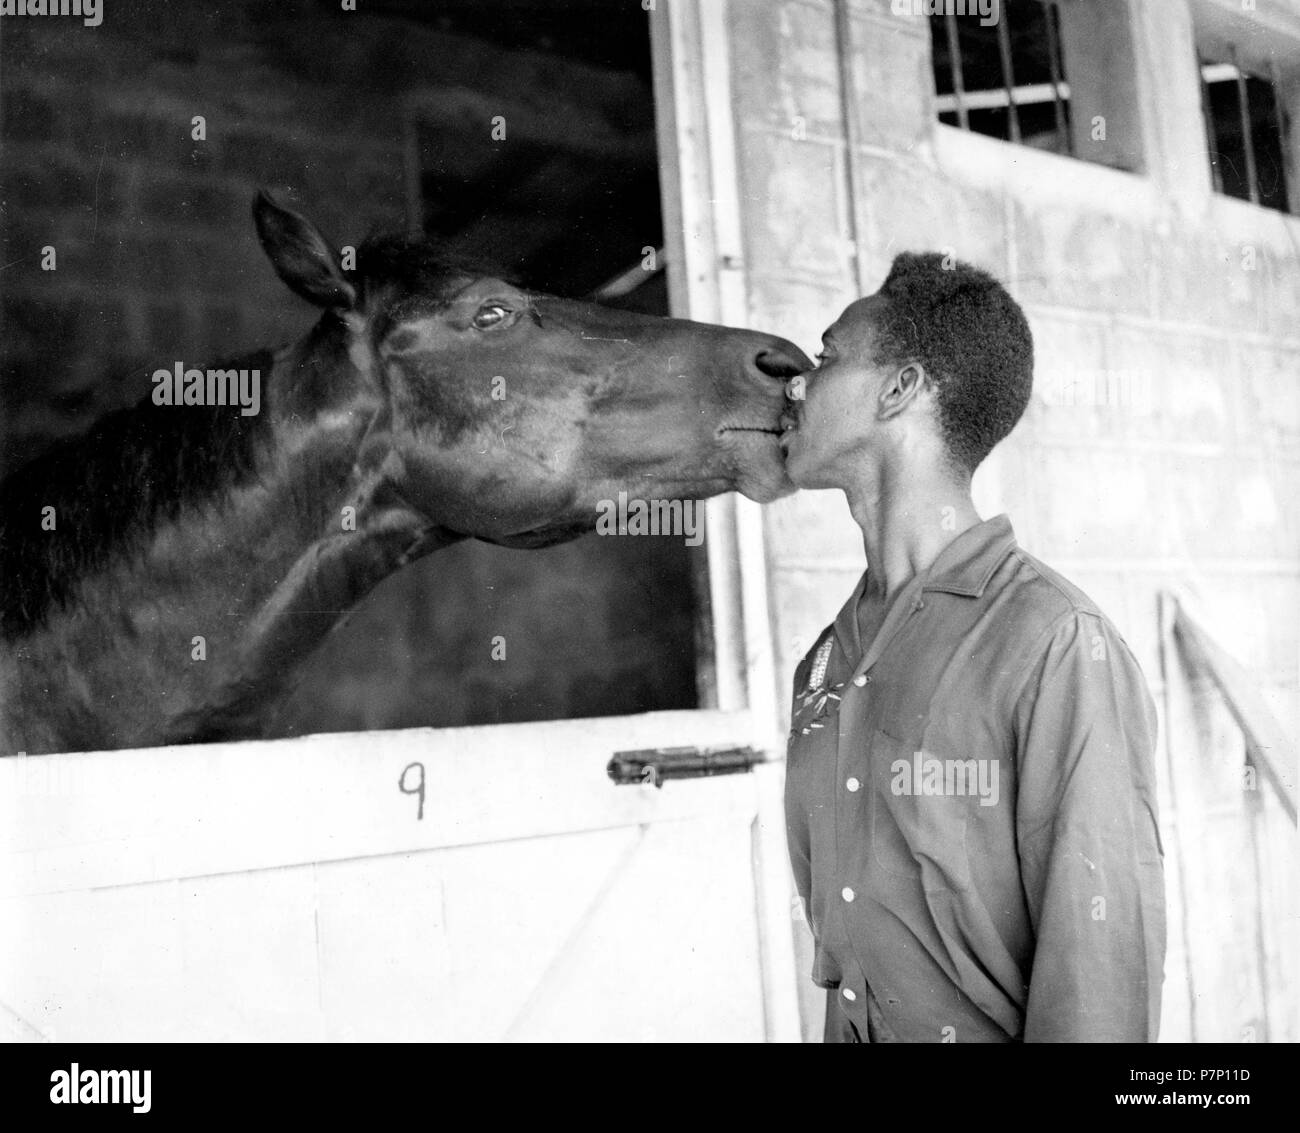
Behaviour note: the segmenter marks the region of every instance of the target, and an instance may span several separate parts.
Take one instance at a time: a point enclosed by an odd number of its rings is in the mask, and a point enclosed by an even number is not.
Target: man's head
[[[893,455],[906,453],[908,461],[933,463],[934,471],[965,482],[996,443],[1009,433],[1027,406],[1031,392],[1033,353],[1031,332],[1021,308],[997,280],[982,270],[935,253],[897,255],[881,290],[850,305],[825,333],[818,369],[794,381],[792,414],[798,426],[782,435],[789,476],[800,487],[844,487],[860,478],[865,463],[876,468]]]

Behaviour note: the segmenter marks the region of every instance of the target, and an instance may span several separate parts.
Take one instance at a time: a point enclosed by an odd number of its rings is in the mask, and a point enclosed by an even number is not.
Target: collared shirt
[[[791,863],[816,941],[813,980],[840,993],[842,1013],[865,1035],[869,1002],[900,1041],[1155,1041],[1158,1025],[1165,942],[1163,863],[1156,816],[1155,711],[1138,664],[1118,632],[1081,591],[1018,547],[1008,518],[1001,515],[964,531],[898,594],[873,642],[860,643],[857,614],[867,575],[797,670],[787,764],[786,807]]]

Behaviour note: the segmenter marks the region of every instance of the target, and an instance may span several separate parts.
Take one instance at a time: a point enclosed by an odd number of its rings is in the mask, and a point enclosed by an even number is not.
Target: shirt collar
[[[960,534],[941,552],[920,580],[922,591],[939,591],[966,597],[980,597],[996,569],[1017,544],[1008,515],[1001,514],[973,526]],[[845,651],[856,657],[862,653],[858,635],[857,609],[866,585],[868,572],[864,571],[853,591],[834,622],[834,629]]]
[[[926,591],[939,591],[969,597],[980,597],[994,572],[1016,545],[1015,535],[1008,517],[1002,514],[977,524],[963,532],[944,549],[926,572],[922,587]]]

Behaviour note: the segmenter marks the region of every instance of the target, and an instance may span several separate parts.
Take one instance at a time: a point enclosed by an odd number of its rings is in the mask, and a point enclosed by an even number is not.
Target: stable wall
[[[1136,64],[1137,104],[1109,123],[1116,145],[1141,154],[1143,173],[1130,173],[962,132],[936,123],[926,20],[893,14],[888,0],[731,0],[728,21],[750,314],[754,326],[779,327],[808,351],[849,301],[878,287],[897,251],[949,249],[1001,277],[1029,314],[1036,342],[1036,392],[1025,418],[975,478],[982,514],[1009,513],[1022,546],[1069,576],[1098,602],[1136,652],[1164,718],[1173,704],[1183,716],[1162,722],[1160,766],[1170,925],[1163,1030],[1165,1040],[1296,1040],[1295,832],[1267,793],[1241,790],[1242,745],[1197,688],[1164,686],[1157,593],[1170,586],[1192,596],[1221,644],[1249,667],[1293,738],[1300,718],[1300,515],[1292,505],[1300,488],[1300,221],[1212,193],[1199,107],[1191,11],[1184,1],[1097,5],[1107,39],[1124,43]],[[766,509],[767,551],[777,662],[776,714],[785,713],[795,664],[844,601],[864,566],[860,539],[839,493],[803,493]],[[1300,59],[1300,4],[1259,4],[1281,58]]]

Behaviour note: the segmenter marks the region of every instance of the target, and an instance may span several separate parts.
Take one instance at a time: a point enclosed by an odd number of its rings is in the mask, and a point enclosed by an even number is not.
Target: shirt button
[[[849,792],[855,792],[859,790],[861,786],[860,780],[855,777],[851,777],[846,780],[846,787]]]
[[[844,887],[841,892],[841,895],[844,901],[851,902],[855,899],[855,894],[853,889],[849,887]]]
[[[852,988],[846,987],[842,989],[842,995],[847,1001],[851,1002],[855,1001],[857,997]]]
[[[860,674],[854,678],[853,683],[859,687],[865,686],[868,678],[865,674]]]

